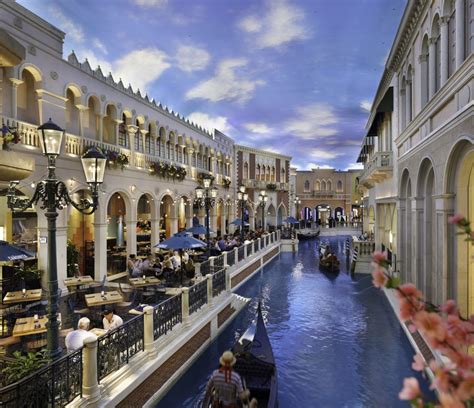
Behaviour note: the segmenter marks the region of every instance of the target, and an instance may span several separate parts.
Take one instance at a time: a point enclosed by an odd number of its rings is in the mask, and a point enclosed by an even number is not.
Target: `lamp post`
[[[241,212],[241,222],[240,235],[241,241],[243,244],[244,238],[244,212],[247,200],[248,200],[248,193],[246,193],[246,189],[244,185],[239,185],[239,190],[237,194],[240,206]]]
[[[48,320],[46,324],[47,332],[47,351],[50,358],[54,359],[60,356],[61,350],[59,343],[58,300],[57,254],[56,241],[56,220],[59,211],[70,204],[83,214],[92,214],[98,206],[98,187],[103,181],[106,163],[106,158],[100,151],[93,147],[86,152],[81,159],[85,177],[91,191],[92,201],[88,199],[82,199],[77,203],[70,197],[65,183],[57,179],[55,174],[56,166],[56,159],[60,153],[64,130],[50,120],[37,128],[43,154],[48,158],[48,173],[47,178],[36,185],[35,191],[31,199],[22,199],[16,196],[16,187],[20,182],[14,181],[10,183],[7,195],[7,205],[13,211],[17,210],[22,211],[41,201],[41,207],[46,209],[45,215],[47,219],[48,227],[47,255],[48,263],[47,273],[48,283]]]
[[[301,199],[300,198],[296,196],[294,200],[295,205],[296,207],[296,211],[297,219],[299,222],[300,217],[299,212],[299,206],[301,202]]]
[[[195,189],[197,202],[200,206],[205,208],[206,216],[205,224],[206,230],[206,237],[208,249],[208,255],[209,257],[211,252],[210,235],[210,210],[215,204],[218,192],[218,189],[214,187],[211,187],[212,179],[208,177],[203,178],[203,187],[199,187],[199,186]]]
[[[265,208],[268,197],[265,190],[261,190],[261,191],[259,195],[259,205],[261,206],[262,210],[262,229],[265,230]]]

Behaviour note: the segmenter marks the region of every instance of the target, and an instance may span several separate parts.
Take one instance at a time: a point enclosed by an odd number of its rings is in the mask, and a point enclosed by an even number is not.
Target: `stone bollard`
[[[222,253],[223,259],[223,264],[224,266],[227,265],[227,251],[223,251]]]
[[[238,252],[238,247],[235,247],[234,250],[234,265],[238,264],[239,263]]]
[[[228,265],[225,265],[225,287],[227,292],[230,293],[231,293],[231,276],[230,269]]]
[[[144,351],[151,355],[155,355],[154,340],[154,308],[151,306],[147,306],[143,308],[144,314]]]
[[[258,246],[258,250],[259,252],[262,248],[261,243],[262,242],[260,236],[259,238],[257,238]]]
[[[211,306],[212,308],[213,300],[213,285],[212,274],[208,274],[206,275],[207,281],[207,302],[210,308]]]
[[[200,267],[200,263],[196,263],[195,265],[194,263],[195,269],[195,275],[197,276],[201,276]]]
[[[97,356],[98,344],[98,339],[93,337],[84,338],[83,359],[82,388],[82,397],[88,400],[88,404],[92,404],[100,400],[100,392],[98,384]]]
[[[247,244],[243,244],[244,248],[244,259],[248,258],[247,257]]]
[[[187,287],[183,287],[182,290],[181,294],[182,306],[182,322],[184,326],[189,326],[190,324],[189,311],[189,288]]]

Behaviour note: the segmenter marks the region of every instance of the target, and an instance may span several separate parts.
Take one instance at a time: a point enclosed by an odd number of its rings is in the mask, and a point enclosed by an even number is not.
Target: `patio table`
[[[35,323],[35,317],[25,317],[16,319],[15,325],[13,329],[12,336],[18,337],[38,334],[43,333],[47,331],[46,324],[48,321],[47,315],[40,315]],[[61,315],[62,314],[58,313],[58,321],[61,322]]]
[[[42,293],[42,289],[34,289],[30,290],[26,290],[24,295],[22,291],[7,292],[7,293],[3,300],[3,303],[8,304],[24,302],[29,302],[41,300]]]
[[[129,281],[132,286],[136,287],[136,288],[149,286],[153,286],[161,284],[161,280],[155,277],[146,277],[144,280],[141,276],[137,278],[130,278]]]
[[[103,297],[101,293],[96,293],[85,295],[86,303],[88,307],[99,306],[123,302],[123,298],[118,291],[109,291],[104,293]]]
[[[87,285],[95,282],[93,278],[88,275],[84,275],[86,276],[74,277],[64,279],[64,284],[65,282],[66,287],[72,286],[76,286]]]

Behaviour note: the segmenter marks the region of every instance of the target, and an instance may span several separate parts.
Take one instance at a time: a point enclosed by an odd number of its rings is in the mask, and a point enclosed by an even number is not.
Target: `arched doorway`
[[[80,98],[81,94],[79,90],[74,87],[68,87],[66,92],[65,115],[65,127],[67,132],[76,135],[80,135],[80,112],[76,105],[80,105]]]
[[[282,204],[281,203],[278,209],[277,225],[278,227],[283,225],[284,220],[286,219],[287,215],[286,207]]]
[[[314,213],[315,211],[315,221],[318,225],[323,226],[328,226],[329,224],[329,219],[331,216],[331,208],[329,205],[325,204],[320,204],[315,207]]]
[[[126,270],[126,237],[125,224],[126,208],[125,197],[120,193],[114,193],[110,198],[107,207],[107,221],[108,225],[107,232],[107,274],[110,275],[122,272]]]
[[[402,174],[400,191],[401,201],[401,218],[400,222],[401,246],[400,250],[401,254],[401,265],[400,269],[403,282],[413,281],[412,270],[412,216],[411,199],[412,195],[410,175],[407,169]]]
[[[164,239],[169,238],[172,234],[172,213],[174,209],[174,205],[172,197],[166,194],[161,200],[160,205],[160,241]]]
[[[153,211],[154,202],[152,197],[148,194],[142,194],[137,203],[137,244],[136,255],[148,255],[151,251],[151,223]]]
[[[276,225],[276,210],[272,202],[268,207],[265,221],[266,225],[268,225],[269,230],[271,230],[275,229]]]
[[[39,116],[39,108],[36,93],[39,81],[41,81],[41,77],[37,71],[26,67],[22,72],[21,77],[22,83],[18,86],[17,93],[17,116],[19,120],[34,124],[39,124],[40,119]]]
[[[334,217],[337,223],[344,223],[344,209],[341,207],[336,207],[334,211]]]

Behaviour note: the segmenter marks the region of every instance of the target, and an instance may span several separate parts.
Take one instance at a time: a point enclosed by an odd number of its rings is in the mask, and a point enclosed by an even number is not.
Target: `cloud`
[[[372,102],[366,99],[365,99],[361,101],[359,107],[364,111],[368,113],[370,113],[372,105]]]
[[[296,112],[296,116],[285,122],[284,127],[285,131],[295,136],[305,139],[312,139],[323,138],[335,135],[337,133],[337,129],[333,125],[337,123],[338,121],[333,109],[330,105],[322,103],[313,104],[297,108]]]
[[[363,165],[362,163],[349,163],[346,169],[344,170],[362,170],[364,166]]]
[[[241,58],[234,59],[226,59],[219,63],[214,76],[207,80],[200,82],[186,93],[186,99],[205,99],[214,102],[225,100],[233,100],[242,103],[250,99],[257,87],[263,85],[265,82],[261,80],[253,80],[245,73],[240,72],[248,65],[248,60]]]
[[[95,38],[94,38],[92,42],[93,46],[98,50],[107,56],[108,52],[105,46],[99,39]]]
[[[342,153],[340,153],[333,151],[328,151],[323,149],[315,148],[317,149],[312,149],[310,153],[311,157],[315,159],[326,160],[334,159],[335,158],[342,155]]]
[[[146,92],[147,86],[152,83],[161,76],[161,74],[171,66],[167,54],[156,48],[150,47],[132,51],[119,59],[114,64],[114,72],[116,76],[121,78],[126,87],[129,82],[134,87]]]
[[[316,168],[323,169],[333,169],[335,168],[329,165],[313,163],[305,163],[302,165],[296,164],[295,167],[299,170],[305,170],[318,169]]]
[[[210,60],[210,55],[206,49],[190,45],[180,45],[177,50],[175,58],[177,64],[179,69],[186,72],[191,72],[204,69],[208,64]]]
[[[284,0],[270,0],[266,2],[268,8],[263,16],[257,15],[251,15],[247,16],[238,22],[238,27],[245,32],[252,36],[252,42],[259,48],[276,48],[296,40],[303,40],[309,38],[309,31],[304,25],[305,15],[302,9],[294,5],[290,5],[288,1]]]
[[[227,120],[227,118],[222,116],[211,116],[205,113],[199,112],[192,112],[187,118],[192,122],[209,130],[213,133],[215,128],[223,133],[227,133],[230,131],[231,127]]]
[[[272,131],[273,130],[264,123],[256,122],[248,122],[250,123],[246,123],[243,125],[245,129],[253,133],[266,134],[271,133]]]
[[[148,8],[161,8],[165,6],[168,2],[168,0],[133,0],[133,2],[137,5],[141,7]]]
[[[81,26],[77,24],[73,21],[64,15],[64,14],[59,8],[55,6],[51,6],[49,9],[52,15],[55,19],[56,23],[62,31],[63,30],[67,35],[67,36],[77,43],[82,43],[84,40],[84,33]]]

